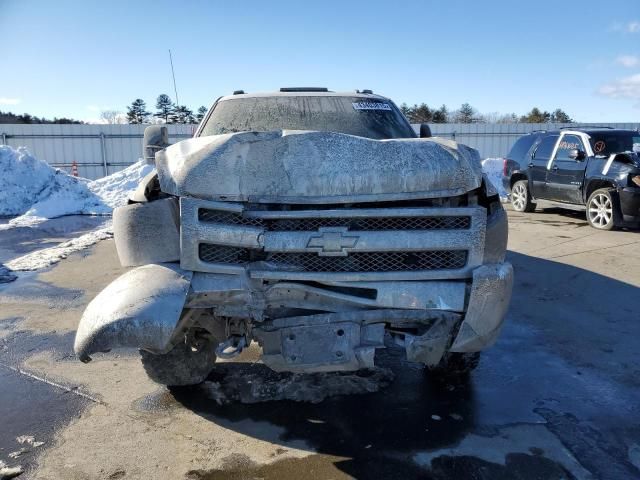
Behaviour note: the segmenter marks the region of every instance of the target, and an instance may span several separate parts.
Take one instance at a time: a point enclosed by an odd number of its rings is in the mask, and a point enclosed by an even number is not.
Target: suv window
[[[362,97],[340,96],[269,96],[231,99],[220,101],[215,107],[202,129],[201,136],[248,131],[272,131],[285,129],[298,130],[310,130],[336,132],[377,139],[406,138],[415,138],[416,134],[407,120],[392,102],[379,99],[367,99]]]
[[[610,132],[606,132],[590,133],[590,142],[596,156],[607,156],[614,153],[637,150],[640,143],[640,133],[635,132],[615,131]]]
[[[544,138],[539,144],[534,153],[533,157],[537,160],[549,160],[553,151],[553,149],[560,135],[551,135]]]
[[[571,150],[579,150],[584,151],[584,146],[582,142],[581,138],[575,135],[565,135],[559,144],[555,159],[558,160],[575,160],[571,158],[570,159],[569,154]]]
[[[506,158],[517,161],[523,160],[533,144],[539,137],[538,135],[525,135],[516,141]]]

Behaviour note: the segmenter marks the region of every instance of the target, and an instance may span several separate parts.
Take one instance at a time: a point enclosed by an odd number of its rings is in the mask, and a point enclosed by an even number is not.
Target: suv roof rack
[[[590,125],[572,125],[574,126],[569,126],[559,127],[560,130],[567,129],[600,129],[598,128],[607,129],[613,129],[615,128],[610,126]]]
[[[283,92],[329,92],[328,88],[324,87],[283,87],[278,91]]]
[[[362,90],[356,90],[356,93],[363,94],[373,94],[373,90],[369,89],[364,89]]]
[[[233,95],[245,94],[245,91],[243,90],[234,90],[233,93]]]

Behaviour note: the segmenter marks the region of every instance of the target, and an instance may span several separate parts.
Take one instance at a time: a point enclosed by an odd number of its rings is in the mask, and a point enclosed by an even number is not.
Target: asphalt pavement
[[[136,352],[124,351],[101,355],[86,366],[75,359],[72,350],[74,332],[85,305],[105,286],[124,271],[118,264],[113,240],[105,240],[88,250],[73,255],[46,271],[20,274],[16,281],[0,285],[0,461],[25,468],[22,478],[107,479],[133,478],[204,479],[394,478],[471,479],[640,479],[640,360],[637,353],[640,335],[640,231],[599,232],[589,227],[580,212],[549,209],[529,215],[510,211],[509,259],[515,267],[514,294],[505,327],[496,345],[483,353],[479,367],[466,381],[437,382],[391,347],[378,353],[378,365],[393,370],[395,380],[375,393],[334,396],[315,404],[284,401],[244,404],[236,402],[220,405],[206,386],[167,390],[147,380]],[[12,238],[0,231],[0,262],[57,239],[25,229]],[[262,371],[253,349],[240,361],[220,367],[242,378]],[[18,438],[27,435],[35,439],[19,443]]]

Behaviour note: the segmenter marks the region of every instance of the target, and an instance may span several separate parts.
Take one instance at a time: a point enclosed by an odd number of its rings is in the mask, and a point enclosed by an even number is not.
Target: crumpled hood
[[[156,154],[156,163],[162,191],[173,195],[197,197],[202,199],[284,203],[332,203],[393,200],[453,196],[462,194],[479,187],[482,181],[482,172],[478,151],[445,139],[410,139],[376,140],[337,133],[308,131],[286,131],[244,132],[195,138],[179,142]]]

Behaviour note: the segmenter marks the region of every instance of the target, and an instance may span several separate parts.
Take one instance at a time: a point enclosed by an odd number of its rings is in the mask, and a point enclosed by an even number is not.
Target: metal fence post
[[[108,167],[107,162],[106,151],[105,134],[101,132],[100,135],[101,153],[103,165],[104,177],[108,176]]]
[[[2,140],[1,144],[4,145],[8,144],[6,142],[6,133],[3,132],[1,135]]]

